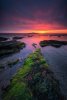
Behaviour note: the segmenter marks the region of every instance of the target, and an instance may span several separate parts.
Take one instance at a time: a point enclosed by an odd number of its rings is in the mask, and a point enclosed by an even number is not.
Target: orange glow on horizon
[[[44,21],[36,19],[34,20],[28,19],[24,18],[26,19],[22,18],[13,18],[15,17],[11,18],[11,19],[19,22],[18,24],[9,25],[8,23],[8,25],[4,24],[5,29],[3,28],[4,29],[0,31],[0,33],[33,33],[31,32],[38,33],[67,33],[67,28],[60,24],[55,22],[56,23],[48,23],[47,21],[43,22]],[[20,24],[19,20],[20,21],[22,22]]]
[[[31,32],[36,33],[54,33],[52,34],[57,33],[61,33],[59,34],[64,33],[66,33],[67,35],[67,29],[63,29],[61,30],[14,30],[8,31],[10,30],[1,32],[4,33],[33,33]]]
[[[25,30],[15,31],[18,33],[33,33],[31,32],[36,33],[67,33],[67,29],[63,30]]]

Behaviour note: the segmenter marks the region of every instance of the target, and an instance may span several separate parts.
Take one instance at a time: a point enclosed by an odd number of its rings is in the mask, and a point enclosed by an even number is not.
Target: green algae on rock
[[[48,46],[52,46],[57,48],[62,46],[63,45],[67,45],[67,41],[63,41],[53,40],[42,40],[44,41],[40,41],[40,43],[39,43],[41,47]]]
[[[8,41],[4,42],[0,42],[0,56],[4,56],[7,55],[20,51],[21,47],[23,49],[25,47],[25,43],[24,42],[14,41]]]
[[[65,100],[63,95],[61,93],[58,80],[55,79],[54,74],[53,72],[49,70],[49,67],[42,55],[40,49],[37,49],[37,50],[29,55],[26,59],[23,66],[22,65],[22,69],[21,67],[15,76],[14,76],[8,89],[7,88],[4,95],[3,93],[3,100]]]

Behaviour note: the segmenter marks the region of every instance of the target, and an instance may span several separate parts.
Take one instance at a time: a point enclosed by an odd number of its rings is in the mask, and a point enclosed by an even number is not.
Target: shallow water
[[[42,48],[42,52],[44,56],[44,57],[49,65],[49,67],[54,73],[58,80],[59,80],[61,89],[63,93],[67,96],[67,46],[63,46],[59,48],[55,48],[50,46],[48,47],[46,47]]]
[[[51,46],[47,46],[42,48],[41,49],[41,50],[43,54],[44,57],[49,65],[50,69],[54,72],[56,77],[57,77],[58,80],[60,80],[60,84],[62,92],[66,95],[67,95],[67,46],[63,46],[59,48],[56,48]],[[61,36],[62,37],[52,36],[34,36],[32,37],[26,37],[22,39],[21,39],[18,41],[24,42],[26,43],[26,47],[22,50],[20,50],[20,52],[13,54],[4,58],[1,58],[0,60],[0,64],[7,64],[7,62],[12,60],[15,59],[13,60],[20,58],[24,59],[25,58],[37,48],[34,48],[32,45],[32,43],[36,43],[38,45],[35,47],[40,48],[39,43],[40,41],[45,40],[61,40],[66,41],[67,39],[67,37]],[[5,88],[8,84],[9,86],[10,80],[20,67],[22,66],[23,62],[22,60],[22,64],[20,61],[17,65],[15,65],[11,68],[7,68],[9,67],[5,66],[5,69],[0,72],[0,86],[2,89],[3,85]]]

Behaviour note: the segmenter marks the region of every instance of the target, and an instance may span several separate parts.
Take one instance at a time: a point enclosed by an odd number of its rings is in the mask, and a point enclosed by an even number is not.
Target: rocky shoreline
[[[60,86],[59,81],[55,78],[54,73],[50,70],[48,65],[42,55],[40,49],[37,49],[36,51],[32,53],[25,59],[24,64],[13,78],[11,81],[11,82],[10,86],[3,91],[3,100],[45,100],[43,99],[48,100],[65,100],[65,98],[62,94],[60,90]]]

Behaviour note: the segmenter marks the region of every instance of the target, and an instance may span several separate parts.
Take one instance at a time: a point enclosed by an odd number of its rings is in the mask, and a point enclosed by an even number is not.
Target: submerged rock
[[[32,45],[35,49],[37,44],[35,43],[34,43]]]

